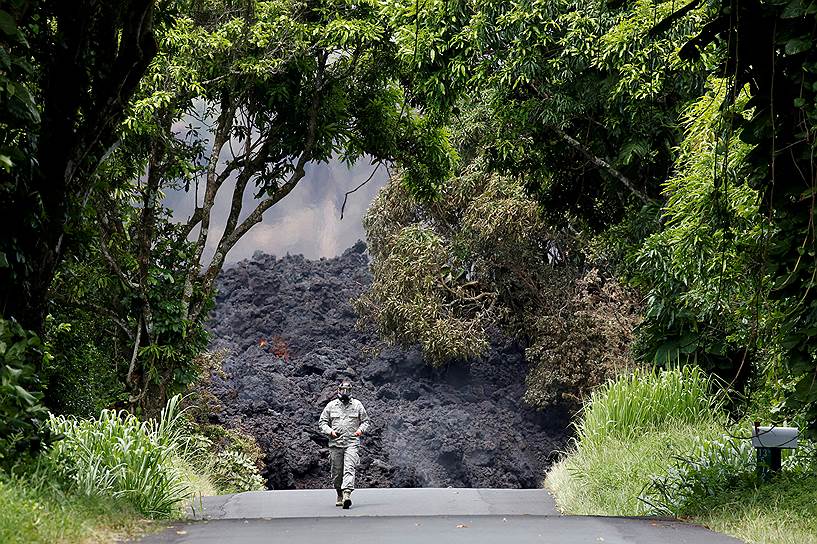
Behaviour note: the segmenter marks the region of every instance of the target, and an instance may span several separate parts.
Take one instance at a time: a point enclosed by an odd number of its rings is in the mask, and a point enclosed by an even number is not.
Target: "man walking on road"
[[[369,429],[369,418],[365,409],[360,401],[351,397],[351,381],[344,380],[338,385],[337,399],[330,401],[322,411],[319,421],[320,431],[330,437],[329,445],[332,481],[337,493],[336,505],[348,509],[351,505],[351,493],[354,489],[356,470],[360,460],[358,451],[360,443],[360,437]]]

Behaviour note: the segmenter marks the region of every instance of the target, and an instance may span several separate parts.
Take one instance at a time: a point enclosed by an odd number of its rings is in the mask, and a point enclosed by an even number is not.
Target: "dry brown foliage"
[[[452,359],[478,357],[489,347],[489,331],[498,328],[527,344],[526,357],[530,364],[527,401],[536,407],[558,402],[574,403],[588,390],[629,365],[629,348],[639,313],[632,294],[611,277],[584,263],[576,248],[575,238],[546,223],[536,202],[530,198],[519,180],[486,172],[478,160],[442,187],[440,197],[432,203],[418,202],[402,187],[399,176],[392,179],[373,202],[365,220],[372,260],[373,286],[354,303],[364,319],[373,321],[384,338],[401,345],[419,344],[429,362],[437,367]]]

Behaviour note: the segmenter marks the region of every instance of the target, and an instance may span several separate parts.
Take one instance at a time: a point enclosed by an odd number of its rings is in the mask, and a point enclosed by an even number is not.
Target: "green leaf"
[[[787,41],[785,48],[786,54],[793,55],[801,53],[810,50],[812,46],[812,41],[810,37],[806,36],[802,36]]]
[[[18,397],[22,398],[26,403],[31,405],[36,403],[36,398],[30,393],[20,386],[15,384],[15,389],[17,393]]]
[[[16,23],[13,17],[7,12],[3,10],[0,10],[0,30],[8,36],[12,37],[18,35],[18,31]]]
[[[781,14],[781,18],[786,19],[790,19],[797,18],[803,16],[806,12],[806,6],[804,5],[802,0],[792,0],[786,7]]]

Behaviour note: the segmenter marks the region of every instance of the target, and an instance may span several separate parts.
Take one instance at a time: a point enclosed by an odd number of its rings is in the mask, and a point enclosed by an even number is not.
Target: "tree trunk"
[[[8,263],[0,262],[0,308],[4,317],[16,319],[25,327],[41,334],[48,309],[48,291],[64,252],[66,235],[71,223],[82,211],[92,190],[96,170],[117,139],[116,131],[125,114],[125,108],[156,51],[152,22],[154,0],[133,0],[115,3],[87,0],[73,3],[57,2],[53,8],[53,35],[46,36],[52,40],[32,53],[41,53],[35,64],[42,66],[42,117],[38,126],[33,125],[24,137],[35,159],[26,167],[18,166],[0,179],[4,200],[0,207],[3,225],[3,239],[0,243],[0,254]]]

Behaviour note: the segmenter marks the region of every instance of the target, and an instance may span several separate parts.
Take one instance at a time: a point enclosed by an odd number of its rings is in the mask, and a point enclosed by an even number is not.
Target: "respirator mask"
[[[349,401],[351,393],[351,383],[345,382],[338,386],[338,398],[345,403]]]

